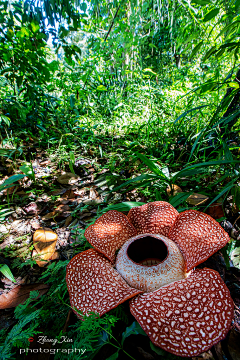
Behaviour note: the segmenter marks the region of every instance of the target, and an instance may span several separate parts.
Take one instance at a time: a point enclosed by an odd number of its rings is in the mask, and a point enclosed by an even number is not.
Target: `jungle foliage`
[[[66,169],[68,163],[74,173],[75,159],[83,156],[97,162],[97,172],[106,169],[109,188],[104,201],[97,209],[98,215],[111,208],[126,212],[131,206],[122,196],[136,190],[139,198],[144,197],[147,201],[162,200],[170,201],[180,211],[190,207],[186,201],[190,194],[199,192],[209,197],[208,203],[193,208],[204,211],[218,200],[224,205],[230,195],[234,204],[240,209],[239,174],[239,84],[240,80],[239,63],[240,0],[122,0],[88,0],[0,0],[0,158],[3,163],[7,159],[15,164],[32,160],[35,156],[28,148],[28,141],[34,141],[35,147],[46,150],[54,159],[60,168]],[[0,351],[4,359],[16,358],[18,349],[27,346],[27,338],[44,330],[48,337],[61,337],[64,323],[70,306],[65,281],[66,260],[54,263],[44,271],[41,277],[51,285],[51,292],[37,300],[34,292],[25,305],[19,305],[15,311],[16,324],[0,333],[1,339]],[[104,344],[112,344],[115,351],[108,359],[117,359],[118,354],[125,353],[123,341],[130,335],[142,333],[135,322],[131,325],[122,306],[99,320],[94,315],[84,322],[71,326],[68,335],[75,339],[74,346],[87,350],[78,359],[92,359]],[[33,167],[29,166],[20,169],[24,174],[20,174],[0,185],[0,191],[6,189],[26,175],[36,184]],[[239,255],[240,244],[238,240],[226,247],[224,254],[227,264],[233,250]],[[114,339],[112,330],[117,321],[121,321],[124,331]],[[9,197],[0,208],[0,221],[4,221],[6,204],[10,202]],[[176,359],[173,355],[167,354],[158,350],[163,358]],[[182,193],[174,194],[175,183],[183,189]],[[78,251],[86,249],[89,245],[81,241]],[[165,191],[169,185],[170,198]],[[119,205],[118,192],[123,203]]]

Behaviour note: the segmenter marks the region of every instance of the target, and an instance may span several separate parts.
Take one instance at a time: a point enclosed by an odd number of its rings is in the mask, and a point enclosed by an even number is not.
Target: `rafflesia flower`
[[[87,250],[75,256],[68,265],[66,278],[72,307],[77,310],[76,314],[81,318],[78,311],[85,315],[92,311],[102,315],[130,298],[130,311],[155,345],[179,356],[195,356],[207,350],[226,336],[231,324],[233,316],[233,303],[229,291],[217,272],[207,268],[193,270],[197,265],[203,262],[229,242],[229,236],[214,219],[203,213],[193,210],[185,211],[179,214],[170,204],[162,201],[149,203],[139,207],[132,208],[127,216],[117,211],[109,211],[100,217],[95,223],[86,229],[85,236],[94,249]]]

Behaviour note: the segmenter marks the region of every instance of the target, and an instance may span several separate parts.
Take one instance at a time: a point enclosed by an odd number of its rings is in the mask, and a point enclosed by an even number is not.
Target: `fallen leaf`
[[[49,288],[49,286],[45,284],[30,284],[28,285],[20,285],[11,290],[9,293],[0,295],[0,309],[6,309],[18,306],[20,304],[24,303],[27,298],[29,297],[30,291],[39,291],[39,294],[37,298],[38,298],[47,292]]]
[[[240,333],[234,330],[231,330],[230,333],[228,344],[228,349],[231,356],[233,360],[239,360],[240,358]]]
[[[68,227],[72,220],[73,219],[71,215],[67,217],[64,224],[65,227]]]
[[[56,196],[62,194],[64,194],[66,191],[66,189],[57,189],[52,191],[51,191],[47,194],[50,196]]]
[[[97,191],[95,190],[96,186],[95,188],[93,187],[91,188],[90,189],[90,199],[92,200],[97,199],[98,195]]]
[[[65,184],[71,185],[75,183],[79,180],[79,177],[76,175],[72,173],[68,172],[69,173],[66,173],[58,177],[57,180],[57,181],[61,184],[67,185]]]
[[[223,213],[223,208],[221,203],[214,203],[208,207],[206,211],[206,215],[207,214],[213,218],[215,219],[219,219],[225,216],[224,211]]]
[[[210,350],[201,354],[196,357],[192,357],[192,360],[215,360],[214,356],[213,355]]]
[[[26,213],[30,215],[32,214],[36,215],[42,211],[40,210],[35,202],[32,202],[27,205],[28,206],[23,207],[23,209]]]
[[[27,195],[25,191],[23,190],[19,190],[21,191],[18,191],[14,194],[19,195]]]
[[[65,199],[71,199],[76,197],[78,195],[71,189],[68,190],[64,193],[62,197]]]
[[[224,360],[223,355],[221,344],[219,341],[218,343],[214,345],[214,348],[216,352],[218,359],[219,360]]]
[[[4,190],[3,189],[3,193],[5,196],[10,195],[11,195],[17,190],[18,186],[14,186],[16,185],[12,186]]]
[[[169,197],[173,195],[174,196],[178,194],[179,193],[183,192],[181,188],[177,185],[173,184],[172,186],[173,190],[173,194],[171,194],[171,188],[169,184],[166,190],[167,194]]]
[[[195,206],[205,203],[205,202],[210,198],[202,194],[194,193],[188,197],[186,201],[189,204]]]
[[[55,251],[57,239],[58,238],[56,233],[54,233],[51,229],[45,228],[46,229],[41,228],[37,230],[36,231],[33,236],[33,241],[34,247],[37,253],[37,255],[39,255],[41,260],[37,260],[36,259],[37,264],[41,267],[47,264],[42,261],[43,260],[49,260],[53,255]],[[35,256],[34,254],[33,252],[33,256]]]

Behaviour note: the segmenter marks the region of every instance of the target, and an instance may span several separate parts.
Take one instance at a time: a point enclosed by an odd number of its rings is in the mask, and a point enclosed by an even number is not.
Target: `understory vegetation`
[[[1,271],[0,286],[0,359],[33,359],[32,349],[39,349],[41,336],[45,336],[46,359],[168,359],[176,360],[180,358],[154,346],[130,313],[127,303],[122,304],[100,318],[94,313],[81,322],[71,310],[65,277],[67,264],[73,256],[91,247],[84,237],[84,230],[106,211],[113,209],[127,213],[132,207],[153,201],[168,201],[180,212],[189,209],[205,212],[218,221],[231,237],[231,241],[218,253],[214,255],[210,267],[224,273],[224,279],[231,292],[236,308],[232,335],[204,355],[192,359],[234,360],[231,342],[238,341],[240,330],[240,294],[239,290],[240,248],[240,192],[239,181],[240,123],[239,60],[240,0],[144,0],[104,1],[60,0],[0,0],[0,271],[5,264],[14,278]],[[58,235],[58,258],[50,262],[44,267],[38,265],[38,257],[33,255],[32,234],[40,227],[52,228]],[[5,308],[1,303],[1,296],[9,293],[16,286],[29,285],[27,297],[19,291]],[[36,285],[46,284],[45,290]]]

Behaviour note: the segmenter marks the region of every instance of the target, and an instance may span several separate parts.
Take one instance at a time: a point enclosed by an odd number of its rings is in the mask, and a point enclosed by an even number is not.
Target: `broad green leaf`
[[[138,322],[134,321],[131,326],[127,327],[125,331],[125,332],[122,333],[122,337],[121,344],[123,345],[124,342],[127,337],[134,334],[138,335],[139,334],[146,336],[147,336],[143,329],[141,327]]]
[[[32,165],[30,164],[31,165],[27,164],[25,164],[19,167],[19,169],[25,174],[33,180],[35,180],[35,176]]]
[[[122,188],[125,187],[130,184],[133,183],[144,180],[148,180],[150,181],[159,179],[157,178],[159,177],[155,174],[143,174],[139,176],[131,179],[125,182],[119,186],[113,189],[112,191],[117,191]]]
[[[70,160],[73,162],[71,163],[75,163],[75,157],[73,152],[68,153],[70,154]]]
[[[2,265],[4,264],[0,264],[0,272],[6,277],[13,282],[17,282],[16,281],[9,267],[6,264]]]
[[[194,112],[192,111],[198,110],[205,107],[207,107],[210,105],[201,105],[203,106],[199,106],[186,111],[179,116],[174,122],[175,125],[178,121],[189,113]]]
[[[3,184],[1,184],[1,187],[6,185],[10,185],[17,181],[18,181],[26,176],[22,174],[17,174],[15,175],[14,175],[10,177],[6,180],[5,180]]]
[[[171,198],[170,197],[169,203],[174,207],[176,207],[185,201],[193,192],[193,191],[191,192],[183,192],[178,194]]]
[[[140,153],[136,152],[136,154],[149,168],[149,169],[157,175],[158,175],[166,179],[167,179],[167,177],[163,172],[163,171],[159,165],[150,160],[144,155]]]
[[[233,157],[231,151],[230,151],[228,146],[224,140],[223,141],[223,146],[225,158],[226,160],[233,161]]]
[[[238,28],[240,21],[240,20],[236,20],[238,21],[235,21],[225,26],[219,33],[216,38],[216,39],[224,34],[226,34],[226,36],[233,31]]]
[[[202,60],[202,62],[204,62],[214,53],[215,53],[217,48],[215,47],[217,46],[213,46],[213,47],[209,49],[205,55]]]
[[[212,10],[206,14],[203,20],[205,22],[209,21],[218,15],[218,14],[220,10],[220,8],[216,8]]]
[[[106,211],[112,210],[116,210],[120,212],[127,211],[131,210],[130,209],[135,207],[144,205],[146,203],[140,202],[122,202],[122,203],[110,205],[107,206]]]
[[[11,121],[10,118],[4,115],[0,115],[0,124],[2,120],[4,122],[6,123],[6,125],[10,126]]]
[[[200,49],[203,44],[203,41],[202,41],[196,45],[191,54],[189,57],[189,60],[193,58],[195,55]]]

